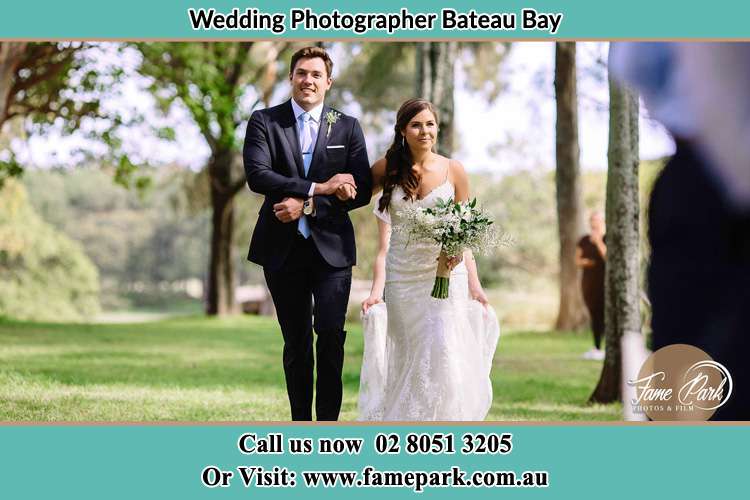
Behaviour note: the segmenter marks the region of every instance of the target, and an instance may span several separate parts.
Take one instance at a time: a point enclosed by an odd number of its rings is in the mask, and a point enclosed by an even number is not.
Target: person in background
[[[594,340],[594,347],[582,355],[584,359],[599,360],[604,359],[604,353],[601,349],[601,345],[604,334],[604,291],[606,248],[604,241],[605,226],[603,215],[599,212],[593,212],[589,218],[590,233],[582,237],[577,245],[576,254],[576,265],[583,270],[581,285],[583,297],[589,313]]]

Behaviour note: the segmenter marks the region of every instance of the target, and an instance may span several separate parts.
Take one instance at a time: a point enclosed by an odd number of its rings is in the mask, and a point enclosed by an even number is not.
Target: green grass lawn
[[[245,317],[226,319],[185,317],[148,323],[93,325],[21,323],[0,320],[0,421],[246,421],[289,420],[289,415],[281,362],[281,337],[274,319]],[[488,420],[620,420],[621,405],[587,405],[585,401],[597,382],[602,363],[581,360],[579,355],[590,347],[589,334],[550,332],[503,332],[496,354],[492,374],[494,401]],[[356,420],[356,402],[363,345],[360,325],[349,325],[344,373],[344,398],[341,420]]]

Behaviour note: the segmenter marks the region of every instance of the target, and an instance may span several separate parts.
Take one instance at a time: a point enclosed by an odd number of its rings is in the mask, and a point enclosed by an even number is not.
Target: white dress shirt
[[[322,103],[307,112],[310,116],[310,124],[309,124],[313,138],[314,138],[312,146],[314,150],[321,122],[321,117],[324,104]],[[295,121],[295,126],[298,126],[300,115],[306,112],[303,108],[299,106],[293,98],[291,100]],[[312,197],[315,189],[316,183],[312,182],[308,193],[308,197]]]

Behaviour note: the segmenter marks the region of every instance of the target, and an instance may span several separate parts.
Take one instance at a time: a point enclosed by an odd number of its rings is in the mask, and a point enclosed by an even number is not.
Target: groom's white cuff
[[[312,181],[311,186],[308,192],[308,197],[312,197],[314,195],[316,183]]]

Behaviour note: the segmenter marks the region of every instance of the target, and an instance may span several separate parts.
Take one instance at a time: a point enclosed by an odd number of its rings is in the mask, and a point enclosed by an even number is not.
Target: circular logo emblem
[[[726,403],[732,392],[732,378],[726,367],[715,361],[701,349],[687,344],[674,344],[662,348],[651,354],[643,364],[635,380],[629,380],[628,384],[635,387],[636,396],[631,402],[634,412],[644,413],[653,420],[661,421],[684,420],[708,420],[720,406]]]

